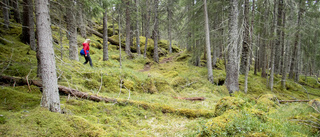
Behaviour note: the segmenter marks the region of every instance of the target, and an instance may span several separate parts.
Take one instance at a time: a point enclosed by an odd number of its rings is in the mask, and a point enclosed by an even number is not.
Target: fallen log
[[[88,27],[86,27],[86,29],[95,35],[101,38],[103,38],[103,34],[102,34],[99,32]],[[119,45],[119,42],[109,37],[108,36],[108,40],[111,44],[116,45],[120,46]],[[121,43],[122,47],[126,46],[122,43],[122,45]]]
[[[172,98],[179,99],[180,99],[192,101],[203,101],[207,98],[203,97],[189,97],[191,98],[183,97],[174,97]]]
[[[279,103],[283,103],[288,102],[288,103],[297,102],[309,102],[311,100],[279,100]]]
[[[79,91],[75,89],[70,88],[63,86],[58,86],[59,92],[61,94],[69,95],[74,96],[80,98],[87,99],[98,102],[103,101],[107,103],[114,102],[118,102],[116,101],[118,100],[109,98],[97,96],[95,95],[91,95],[87,93]],[[42,82],[39,80],[31,80],[27,81],[26,79],[13,77],[5,76],[0,76],[0,83],[4,83],[9,84],[13,83],[15,85],[27,85],[29,81],[30,86],[31,85],[34,85],[38,87],[42,87]]]

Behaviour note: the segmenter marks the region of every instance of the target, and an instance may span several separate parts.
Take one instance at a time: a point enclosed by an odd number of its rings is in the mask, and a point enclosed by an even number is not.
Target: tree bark
[[[17,23],[21,23],[20,11],[18,10],[20,9],[19,6],[19,1],[17,0],[13,0],[14,15],[14,18]]]
[[[130,57],[128,58],[132,58],[131,49],[130,51],[130,46],[131,30],[131,23],[130,8],[130,0],[125,0],[126,6],[126,41],[125,50],[126,54]]]
[[[29,27],[28,31],[29,35],[29,39],[30,43],[29,43],[32,50],[36,51],[36,45],[35,34],[34,23],[35,25],[34,20],[34,9],[33,5],[34,5],[32,0],[27,0],[28,2],[28,17],[29,15],[28,20],[29,23],[28,27]]]
[[[245,0],[244,9],[244,30],[245,28],[243,36],[244,35],[242,56],[240,69],[240,73],[245,74],[245,85],[244,92],[247,93],[248,77],[250,62],[251,59],[250,58],[251,43],[249,33],[250,26],[249,25],[249,0]],[[241,66],[245,68],[243,68],[241,70]]]
[[[68,32],[67,32],[69,36],[69,58],[70,60],[74,60],[79,61],[78,53],[77,38],[77,27],[76,22],[75,9],[73,1],[69,1],[68,3],[69,7],[67,10],[67,28]]]
[[[146,0],[146,21],[147,19],[145,27],[146,29],[144,30],[146,30],[145,34],[146,40],[145,41],[144,54],[144,58],[148,57],[146,55],[148,43],[149,33],[149,27],[150,29],[149,24],[151,12],[150,8],[149,10],[148,0]]]
[[[9,19],[9,1],[7,0],[3,0],[3,4],[2,8],[3,12],[4,23],[4,27],[5,29],[9,29],[10,24]]]
[[[169,52],[171,55],[172,51],[172,47],[171,32],[171,22],[170,21],[171,17],[171,13],[170,9],[171,3],[172,0],[167,0],[168,5],[167,3],[167,8],[168,18],[167,16],[168,24],[168,30],[169,44]]]
[[[86,34],[86,28],[85,25],[86,27],[84,18],[85,17],[83,13],[82,9],[78,9],[79,11],[79,19],[80,31],[81,37],[86,38],[87,37]]]
[[[109,59],[108,54],[108,33],[107,18],[107,9],[106,9],[104,14],[103,21],[103,61],[107,61]],[[119,50],[121,50],[120,48]]]
[[[155,5],[155,16],[154,14],[155,18],[155,23],[153,32],[154,40],[154,51],[153,60],[157,63],[159,63],[158,48],[158,31],[159,33],[158,28],[159,30],[158,25],[158,5],[159,1],[157,0],[153,1],[155,2],[154,5],[155,3],[154,7]]]
[[[59,112],[61,111],[60,106],[60,101],[58,89],[56,70],[55,60],[53,46],[52,41],[52,37],[50,24],[51,24],[50,20],[49,9],[49,4],[48,0],[36,0],[36,5],[37,27],[38,36],[39,48],[39,54],[41,62],[41,77],[43,85],[43,95],[41,101],[41,106],[49,109],[50,111],[55,112]]]
[[[137,49],[138,55],[141,55],[140,44],[140,32],[139,21],[139,17],[138,19],[139,15],[139,0],[136,0],[136,17],[137,15],[136,24],[136,28],[137,26],[136,31],[136,37]]]
[[[213,80],[212,64],[211,57],[211,51],[210,47],[211,49],[210,42],[209,25],[208,21],[209,22],[207,10],[207,5],[206,0],[204,0],[204,11],[205,17],[204,15],[205,21],[205,26],[204,30],[205,28],[206,42],[206,51],[204,52],[207,52],[207,64],[208,76],[208,80],[213,84],[214,81]]]
[[[228,90],[230,94],[234,92],[239,90],[238,74],[239,75],[237,55],[239,31],[238,33],[238,13],[239,15],[238,6],[238,1],[236,0],[230,0],[230,5],[229,24],[229,43],[228,54],[227,59],[228,61],[226,65],[226,85]]]

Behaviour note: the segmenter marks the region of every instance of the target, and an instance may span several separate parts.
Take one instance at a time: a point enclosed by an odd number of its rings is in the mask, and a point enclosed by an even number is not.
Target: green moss
[[[221,99],[220,99],[218,103],[216,104],[215,111],[215,116],[219,116],[226,112],[228,110],[237,110],[242,108],[245,102],[245,101],[239,98],[233,97],[225,97]]]
[[[118,55],[111,55],[111,59],[115,60],[120,61],[120,56]]]
[[[258,108],[266,112],[267,112],[276,107],[277,107],[276,103],[275,103],[277,99],[277,97],[275,95],[271,94],[264,94],[266,95],[262,95],[257,101],[257,108]]]
[[[163,74],[165,77],[172,78],[176,77],[180,74],[176,71],[170,71],[168,72]]]
[[[179,77],[175,77],[171,82],[171,84],[173,87],[177,87],[180,86],[178,87],[185,85],[186,81],[187,82],[185,78],[181,77],[177,76]]]
[[[182,62],[188,61],[191,57],[191,55],[187,53],[183,53],[179,55],[178,55],[175,60],[178,61],[184,61]]]

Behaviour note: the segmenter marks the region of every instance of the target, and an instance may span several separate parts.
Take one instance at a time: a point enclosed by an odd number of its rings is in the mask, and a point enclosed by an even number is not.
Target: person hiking
[[[86,39],[82,45],[83,45],[84,55],[86,61],[83,63],[85,64],[89,63],[87,62],[89,61],[91,67],[93,67],[91,58],[89,52],[90,47],[89,49],[90,39]]]

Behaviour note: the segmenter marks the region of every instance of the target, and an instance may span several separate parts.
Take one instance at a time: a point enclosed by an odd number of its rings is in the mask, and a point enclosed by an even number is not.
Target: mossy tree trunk
[[[238,29],[238,13],[239,15],[238,6],[238,1],[236,0],[230,0],[230,5],[229,24],[229,45],[227,58],[226,71],[226,85],[228,90],[230,94],[234,92],[239,90],[238,74],[239,76],[238,69],[238,63],[239,61],[237,60],[238,44],[238,38],[239,34]]]
[[[49,109],[50,111],[55,112],[59,112],[61,111],[60,106],[60,101],[58,88],[56,70],[55,59],[52,41],[51,27],[49,26],[51,25],[49,11],[49,1],[47,0],[36,0],[36,8],[37,28],[38,34],[39,50],[39,54],[41,62],[41,77],[43,85],[43,95],[41,101],[41,106]]]
[[[159,36],[158,31],[159,33],[158,22],[159,22],[158,19],[158,7],[159,1],[157,0],[154,1],[154,7],[155,5],[154,9],[155,11],[154,15],[155,19],[153,34],[154,38],[154,51],[153,60],[158,63],[159,63],[158,48],[158,34]]]
[[[106,8],[103,19],[103,61],[107,61],[109,59],[108,54],[108,34],[107,19],[107,12],[108,12]],[[121,43],[120,41],[119,43]]]
[[[77,27],[75,9],[75,5],[73,1],[68,1],[68,7],[66,15],[67,13],[67,28],[68,32],[67,32],[69,40],[69,59],[79,61],[78,53],[77,38]]]
[[[245,0],[244,7],[244,30],[245,28],[243,35],[244,38],[242,44],[243,44],[242,55],[240,70],[240,73],[245,74],[245,79],[244,92],[247,93],[248,74],[249,73],[250,59],[251,43],[249,33],[250,26],[249,25],[249,0]]]
[[[205,28],[206,42],[206,51],[204,52],[207,52],[207,65],[208,75],[208,79],[213,85],[213,79],[212,64],[211,55],[210,36],[209,31],[210,33],[209,27],[209,23],[207,22],[209,22],[207,10],[207,4],[206,0],[204,0],[204,13],[205,26],[204,30]]]

